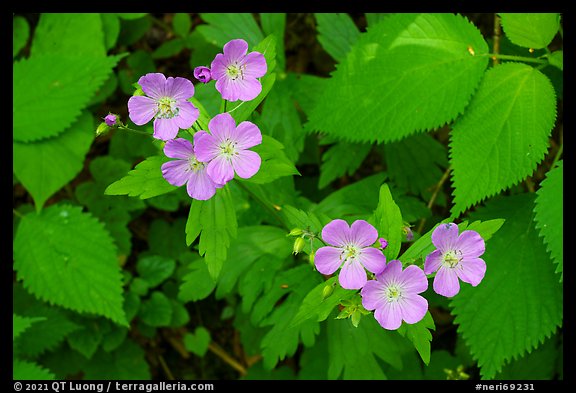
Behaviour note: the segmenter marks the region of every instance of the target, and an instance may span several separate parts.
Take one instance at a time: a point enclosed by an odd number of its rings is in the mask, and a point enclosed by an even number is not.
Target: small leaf
[[[511,42],[517,45],[528,48],[539,49],[547,47],[555,36],[558,31],[560,24],[560,14],[556,13],[499,13],[504,32]]]
[[[193,333],[186,333],[183,338],[185,347],[188,351],[192,352],[200,357],[203,357],[207,351],[211,340],[210,332],[205,328],[201,326],[198,326]]]
[[[141,278],[147,282],[151,288],[158,286],[172,275],[176,266],[176,262],[172,259],[157,255],[150,255],[148,256],[142,257],[137,261],[136,269]]]
[[[85,380],[151,380],[150,366],[146,360],[145,351],[137,344],[133,341],[128,339],[123,341],[122,345],[115,350],[109,353],[103,350],[98,351],[92,358],[83,368],[84,375],[83,376]]]
[[[211,276],[208,270],[207,264],[203,260],[199,259],[189,264],[190,271],[182,278],[183,282],[179,288],[178,299],[184,302],[197,301],[206,298],[211,294],[215,287],[216,283]]]
[[[190,16],[190,14],[186,13],[175,13],[173,17],[172,24],[175,34],[181,37],[186,37],[191,29],[192,22]]]
[[[26,46],[30,35],[30,28],[28,23],[26,19],[22,16],[15,16],[13,19],[13,58]]]
[[[432,334],[430,333],[430,329],[435,330],[435,323],[429,311],[428,311],[422,320],[414,324],[403,323],[398,330],[399,334],[407,338],[412,342],[426,365],[430,363],[431,348]]]
[[[152,327],[162,327],[169,326],[172,318],[172,306],[170,301],[163,292],[153,291],[151,295],[150,299],[142,302],[138,315],[143,322]]]
[[[563,70],[563,50],[558,50],[553,52],[548,55],[548,59],[550,64],[560,69],[561,70]]]

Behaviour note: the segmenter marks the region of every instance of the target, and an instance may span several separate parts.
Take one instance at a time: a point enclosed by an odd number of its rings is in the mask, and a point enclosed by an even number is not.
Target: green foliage
[[[324,49],[337,61],[342,62],[353,45],[359,39],[360,32],[349,15],[344,13],[316,13],[314,15],[317,22],[317,28],[318,34],[317,39]]]
[[[150,256],[145,256],[139,259],[136,266],[136,270],[141,278],[145,280],[149,285],[150,288],[156,287],[167,279],[172,275],[176,265],[175,261],[166,257],[155,255],[148,255]]]
[[[267,135],[262,135],[262,143],[256,146],[251,149],[260,155],[262,161],[259,171],[253,176],[245,181],[258,184],[268,183],[279,178],[284,176],[301,175],[294,164],[286,155],[284,151],[284,146],[279,142],[273,138]]]
[[[563,161],[560,159],[555,167],[548,172],[545,180],[541,182],[541,187],[537,192],[534,209],[536,227],[539,231],[540,236],[542,236],[547,247],[547,251],[550,252],[552,259],[557,266],[556,273],[560,273],[560,281],[563,282]]]
[[[20,360],[14,360],[13,367],[13,380],[50,380],[54,379],[54,375],[46,369],[33,362]]]
[[[363,160],[367,157],[371,150],[372,146],[368,144],[363,144],[344,142],[337,142],[325,151],[322,156],[322,164],[320,170],[320,175],[318,183],[318,188],[322,189],[329,185],[333,181],[341,177],[346,174],[350,176],[362,165]]]
[[[280,71],[284,71],[286,62],[285,57],[284,36],[286,24],[286,13],[259,13],[263,35],[273,35],[277,37],[276,48],[276,57]]]
[[[221,47],[230,40],[240,38],[246,40],[250,48],[262,41],[264,37],[260,29],[253,16],[248,13],[203,13],[199,15],[206,24],[200,25],[195,29],[202,34],[207,41]]]
[[[547,47],[558,32],[560,25],[560,14],[556,13],[499,13],[501,20],[503,30],[507,37],[515,44],[527,48],[538,49]]]
[[[430,364],[431,348],[432,334],[430,333],[430,329],[435,330],[435,324],[429,311],[428,311],[424,318],[420,321],[414,324],[403,323],[398,330],[399,334],[407,338],[412,342],[426,365]]]
[[[33,213],[27,214],[19,225],[14,242],[14,268],[17,272],[17,279],[23,281],[24,287],[36,296],[49,302],[80,312],[87,312],[102,315],[122,325],[127,324],[122,306],[122,294],[120,270],[116,257],[116,249],[112,240],[101,224],[88,213],[82,212],[80,208],[68,205],[55,205],[45,209],[41,214]]]
[[[100,349],[84,367],[84,378],[88,380],[149,380],[151,377],[149,366],[146,361],[144,350],[132,340],[125,340],[123,344],[115,351],[109,353]]]
[[[169,299],[163,292],[157,291],[153,291],[149,299],[143,301],[139,311],[138,316],[143,322],[152,327],[157,327],[168,326],[172,319],[172,305]]]
[[[24,17],[20,16],[13,17],[13,57],[16,57],[21,50],[25,47],[28,41],[30,34],[30,27],[27,21]]]
[[[463,336],[479,366],[482,377],[486,379],[493,378],[506,362],[536,348],[562,324],[562,288],[550,263],[544,263],[549,259],[544,246],[534,227],[532,210],[535,196],[527,194],[512,196],[495,199],[470,216],[475,219],[485,219],[496,216],[503,217],[506,221],[496,236],[486,243],[486,251],[482,257],[487,263],[486,275],[480,285],[474,288],[468,285],[462,285],[460,293],[454,297],[450,304],[456,317],[455,323],[459,325],[458,332]]]
[[[47,318],[42,317],[32,318],[24,317],[14,314],[13,315],[13,341],[36,322],[43,321]]]
[[[550,134],[556,118],[556,102],[554,90],[548,78],[536,69],[526,65],[517,63],[507,63],[491,69],[487,73],[466,112],[453,126],[450,148],[454,191],[454,204],[451,214],[456,215],[471,206],[517,183],[532,173],[547,151]]]
[[[352,141],[383,141],[388,142],[400,139],[416,132],[437,128],[452,120],[463,111],[482,76],[488,61],[486,44],[477,28],[462,16],[441,14],[397,14],[386,18],[372,27],[356,41],[346,58],[332,75],[309,117],[307,129],[321,131],[342,139]]]
[[[383,184],[380,188],[378,205],[374,212],[373,221],[375,227],[378,231],[379,236],[387,240],[388,244],[384,252],[388,262],[397,258],[401,246],[403,234],[402,230],[404,226],[400,210],[393,199],[387,184]]]
[[[210,332],[205,328],[201,326],[198,326],[193,333],[186,333],[183,339],[185,348],[189,351],[201,357],[204,356],[208,349],[211,339]]]

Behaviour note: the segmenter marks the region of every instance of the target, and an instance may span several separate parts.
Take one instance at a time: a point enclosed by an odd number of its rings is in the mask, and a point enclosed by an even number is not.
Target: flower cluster
[[[372,225],[363,220],[356,220],[350,227],[345,220],[337,219],[327,224],[322,231],[321,236],[326,246],[320,248],[315,252],[314,262],[316,269],[324,275],[330,275],[340,269],[338,280],[343,289],[361,290],[362,306],[367,310],[374,310],[374,317],[383,328],[391,330],[399,329],[403,321],[409,324],[417,323],[424,318],[428,309],[428,302],[420,294],[428,289],[428,275],[435,273],[433,288],[436,293],[448,297],[456,296],[460,289],[459,280],[477,286],[483,278],[486,270],[486,264],[480,257],[485,251],[484,239],[475,231],[466,230],[459,234],[458,226],[453,223],[441,224],[434,229],[431,240],[436,249],[426,256],[423,269],[415,265],[410,265],[404,268],[401,261],[395,260],[387,262],[383,252],[389,243],[383,238],[379,238],[377,231]]]
[[[262,143],[262,136],[258,126],[248,121],[244,121],[237,125],[231,115],[226,112],[213,116],[208,125],[208,130],[199,130],[193,134],[193,141],[177,137],[180,130],[189,130],[195,125],[200,115],[199,111],[190,100],[194,96],[195,88],[191,81],[182,77],[166,77],[161,73],[147,73],[138,80],[139,88],[128,101],[129,117],[135,125],[143,125],[153,120],[153,137],[165,141],[164,155],[175,160],[164,163],[161,168],[163,177],[174,186],[186,186],[188,194],[194,199],[207,200],[236,175],[242,178],[250,178],[258,172],[261,164],[261,157],[255,152],[248,149]],[[224,45],[223,52],[215,56],[210,68],[202,66],[194,68],[193,76],[203,84],[215,80],[215,86],[224,100],[233,101],[241,100],[246,101],[254,99],[260,94],[262,87],[258,79],[267,73],[267,65],[264,56],[258,52],[248,53],[248,45],[245,40],[235,39]],[[116,118],[109,114],[105,119],[105,125],[110,127],[117,122]]]

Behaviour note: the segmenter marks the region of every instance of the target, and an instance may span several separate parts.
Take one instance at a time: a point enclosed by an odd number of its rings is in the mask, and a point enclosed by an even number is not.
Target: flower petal
[[[377,279],[385,285],[387,286],[394,282],[398,282],[400,280],[402,271],[402,263],[398,260],[393,260],[388,263],[383,271],[379,275],[378,273]]]
[[[246,55],[248,48],[248,44],[245,40],[241,39],[234,39],[225,44],[223,48],[223,53],[226,64],[230,64],[236,62]]]
[[[249,121],[243,121],[236,127],[235,131],[232,132],[234,140],[237,142],[236,148],[242,150],[248,149],[262,143],[262,135],[260,129],[253,123]]]
[[[221,94],[223,99],[233,102],[240,99],[240,88],[242,87],[226,75],[216,80],[215,86],[217,91]]]
[[[175,138],[177,139],[168,140],[165,145],[163,150],[165,155],[170,158],[174,158],[184,160],[188,160],[193,154],[193,148],[192,144],[189,140],[182,138]]]
[[[352,243],[357,246],[362,247],[366,247],[370,246],[375,243],[378,238],[378,233],[376,229],[370,224],[364,220],[357,220],[352,223],[351,228],[350,235]]]
[[[434,250],[434,251],[427,255],[425,259],[424,268],[424,273],[427,274],[431,274],[437,270],[442,266],[442,255],[443,255],[442,251],[438,250]]]
[[[205,170],[195,172],[193,171],[190,176],[187,186],[187,191],[190,196],[195,199],[200,200],[207,200],[214,196],[216,189],[214,182],[210,179]]]
[[[153,134],[154,138],[159,139],[166,141],[174,138],[178,135],[179,128],[177,124],[174,120],[174,118],[168,119],[156,118],[154,121],[154,132]]]
[[[189,80],[185,78],[179,77],[174,78],[169,76],[166,81],[165,92],[166,96],[170,97],[176,100],[186,100],[194,95],[195,89],[193,83]]]
[[[226,66],[225,59],[223,54],[219,53],[215,57],[210,66],[211,75],[213,79],[218,80],[223,78],[226,74]]]
[[[410,296],[404,297],[400,304],[402,319],[408,323],[413,324],[418,322],[423,319],[426,314],[428,310],[428,303],[426,299],[419,295]]]
[[[245,56],[244,60],[244,64],[246,65],[244,72],[244,76],[255,78],[259,78],[265,75],[267,71],[267,64],[264,55],[258,52],[251,52]]]
[[[341,219],[336,219],[327,224],[322,230],[322,237],[323,241],[333,246],[344,246],[349,243],[350,233],[350,228],[347,222]]]
[[[376,280],[368,280],[361,290],[362,304],[365,309],[369,310],[373,310],[382,307],[384,302],[387,302],[386,295],[386,289],[384,285],[380,282]]]
[[[183,129],[187,129],[191,127],[198,118],[199,116],[199,110],[190,102],[184,100],[178,102],[179,111],[177,116],[174,117],[174,119],[179,128]]]
[[[143,96],[132,96],[128,101],[129,116],[132,122],[137,125],[143,125],[147,123],[156,115],[158,106],[156,102],[151,98]]]
[[[184,185],[189,179],[191,172],[187,161],[183,160],[173,160],[162,164],[161,168],[162,174],[166,181],[171,184],[178,187]]]
[[[207,163],[219,155],[220,151],[218,146],[218,142],[214,136],[205,131],[200,131],[194,134],[194,152],[198,161]]]
[[[441,267],[436,274],[433,284],[433,288],[435,292],[443,296],[449,297],[453,297],[459,292],[460,286],[457,273],[453,269]]]
[[[401,283],[404,293],[415,294],[423,292],[427,290],[428,286],[428,280],[423,270],[417,266],[413,265],[410,265],[400,274],[399,281]]]
[[[462,252],[462,257],[479,257],[484,253],[485,249],[485,244],[484,240],[477,232],[470,230],[464,230],[457,239],[456,248]]]
[[[470,284],[473,286],[477,286],[481,282],[485,275],[486,269],[486,264],[484,260],[480,258],[464,258],[461,262],[456,270],[458,276],[461,280]]]
[[[208,164],[206,168],[208,174],[212,180],[216,183],[220,184],[224,184],[231,180],[234,176],[234,170],[232,164],[223,156],[219,155],[212,159]]]
[[[379,249],[368,247],[361,250],[359,254],[358,259],[363,266],[369,271],[373,273],[378,274],[383,271],[386,266],[386,258]]]
[[[384,302],[382,307],[375,309],[374,316],[380,325],[384,328],[388,330],[396,330],[401,326],[402,322],[402,314],[400,306],[397,302]]]
[[[339,281],[341,286],[345,289],[360,289],[365,285],[367,281],[367,277],[366,272],[364,268],[358,261],[352,260],[347,260],[344,264],[339,274]]]
[[[250,150],[241,150],[232,159],[232,163],[234,170],[239,177],[245,179],[249,178],[253,176],[257,173],[260,168],[261,162],[261,158],[257,153]]]
[[[321,273],[327,275],[334,273],[342,264],[341,256],[342,250],[338,248],[327,246],[318,249],[315,254],[314,259],[314,263],[317,270]]]
[[[149,73],[139,78],[138,83],[146,95],[154,99],[158,99],[166,96],[166,78],[163,74],[159,73]]]
[[[245,101],[249,101],[254,99],[260,94],[262,90],[262,86],[260,81],[252,77],[244,76],[243,78],[239,78],[231,82],[235,82],[239,85],[238,87],[239,91],[239,95],[238,99]]]
[[[453,223],[445,223],[437,226],[433,232],[431,238],[432,238],[432,242],[436,247],[436,248],[442,250],[440,251],[454,250],[458,237],[458,226]]]
[[[221,142],[227,140],[232,140],[232,135],[233,137],[235,131],[236,125],[234,118],[228,113],[224,112],[213,117],[210,121],[208,125],[211,134],[215,137],[218,142]]]

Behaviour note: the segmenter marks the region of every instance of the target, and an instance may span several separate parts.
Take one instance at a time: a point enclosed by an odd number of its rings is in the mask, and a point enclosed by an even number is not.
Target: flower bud
[[[299,237],[295,239],[295,240],[293,248],[293,254],[295,255],[302,251],[302,250],[304,247],[306,242],[305,241],[302,237]]]
[[[196,79],[203,83],[207,83],[211,80],[212,80],[211,74],[211,70],[207,67],[203,66],[199,66],[194,69],[193,74]]]
[[[316,253],[312,252],[309,255],[309,263],[313,266],[314,266],[315,254]]]
[[[329,284],[327,284],[323,289],[322,294],[322,298],[323,300],[329,297],[334,291],[334,286]]]
[[[380,248],[383,250],[387,247],[388,243],[388,241],[387,240],[383,238],[379,238],[379,242],[381,246]]]
[[[300,236],[302,235],[304,231],[302,229],[298,228],[295,228],[291,230],[287,236]]]
[[[356,310],[352,312],[351,316],[351,320],[354,327],[358,327],[362,314],[359,310]]]
[[[118,116],[115,114],[109,113],[108,115],[104,117],[104,122],[110,127],[114,127],[118,122]]]
[[[99,124],[96,130],[96,136],[100,136],[105,134],[112,129],[111,128],[106,122],[103,122]]]
[[[412,241],[414,237],[412,230],[411,231],[410,226],[404,226],[402,229],[403,233],[405,234],[407,242],[408,241]]]

